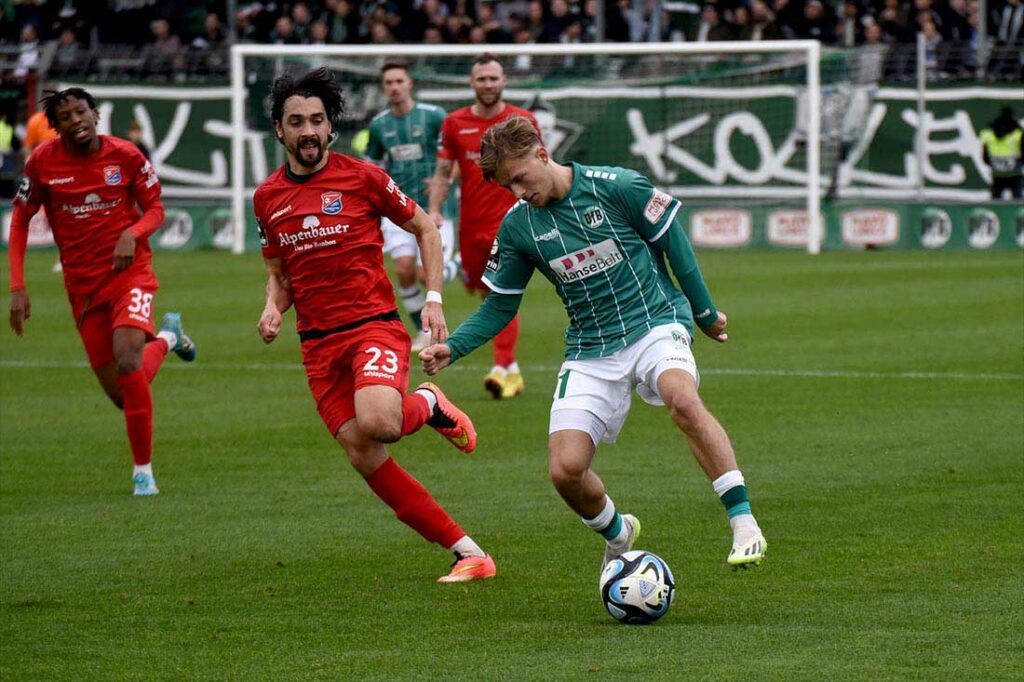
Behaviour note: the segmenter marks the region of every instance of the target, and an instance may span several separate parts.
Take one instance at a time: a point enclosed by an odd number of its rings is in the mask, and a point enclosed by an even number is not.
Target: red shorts
[[[152,276],[145,276],[108,286],[93,294],[69,296],[73,316],[92,368],[96,369],[114,362],[112,340],[114,328],[122,327],[136,328],[145,332],[148,341],[155,338],[153,319],[153,301],[158,285]]]
[[[402,321],[373,321],[351,330],[332,334],[320,339],[303,341],[301,346],[308,382],[320,415],[331,434],[335,435],[345,422],[355,417],[354,393],[360,388],[371,385],[389,385],[404,394],[408,388],[411,340]]]
[[[489,291],[488,287],[482,282],[481,278],[484,272],[494,242],[493,238],[485,242],[477,238],[461,240],[460,247],[464,276],[463,281],[467,289],[478,291]]]

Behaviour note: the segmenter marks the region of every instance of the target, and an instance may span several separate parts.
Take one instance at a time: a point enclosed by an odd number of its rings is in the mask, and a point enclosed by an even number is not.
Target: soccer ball
[[[602,573],[600,581],[600,592],[605,607],[612,616],[622,623],[631,624],[646,624],[654,622],[668,611],[675,593],[674,577],[666,562],[656,555],[645,551],[634,550],[625,553],[607,564]]]

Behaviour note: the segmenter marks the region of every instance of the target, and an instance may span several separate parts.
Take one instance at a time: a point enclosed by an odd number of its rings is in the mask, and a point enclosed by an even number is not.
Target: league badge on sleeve
[[[118,185],[122,183],[122,173],[119,165],[111,165],[103,167],[104,178],[107,185]]]
[[[322,205],[322,213],[329,215],[336,215],[340,213],[344,207],[341,198],[343,193],[335,191],[321,193]]]

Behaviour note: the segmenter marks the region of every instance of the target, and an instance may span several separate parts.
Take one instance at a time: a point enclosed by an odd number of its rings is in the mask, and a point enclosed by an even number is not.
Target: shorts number
[[[140,314],[146,318],[150,318],[153,295],[152,293],[144,292],[138,288],[134,288],[130,290],[132,297],[131,302],[128,308],[129,313]]]
[[[375,372],[380,371],[389,374],[397,374],[399,367],[397,354],[390,350],[382,350],[376,347],[369,347],[363,351],[372,355],[371,359],[364,365],[364,371],[369,372]],[[382,356],[386,359],[382,366],[377,364]]]

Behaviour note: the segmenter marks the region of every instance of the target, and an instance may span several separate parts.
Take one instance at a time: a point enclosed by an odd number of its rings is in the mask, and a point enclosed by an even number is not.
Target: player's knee
[[[142,369],[142,354],[138,352],[126,352],[116,356],[116,364],[118,375],[127,375]]]
[[[698,427],[707,412],[697,392],[684,392],[680,391],[673,394],[665,400],[667,408],[674,422],[686,433]]]
[[[402,430],[400,421],[393,418],[388,413],[377,412],[367,415],[357,415],[357,423],[361,432],[374,441],[385,443],[397,442],[402,437]]]
[[[560,457],[553,452],[549,458],[549,475],[551,480],[555,487],[559,489],[576,486],[583,480],[587,467],[575,462],[570,459]]]

